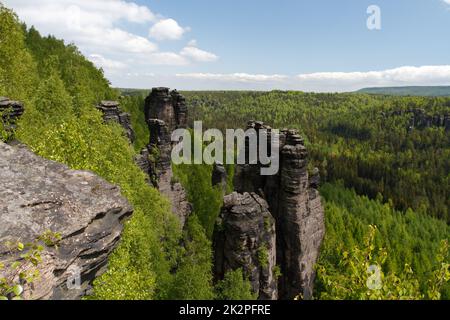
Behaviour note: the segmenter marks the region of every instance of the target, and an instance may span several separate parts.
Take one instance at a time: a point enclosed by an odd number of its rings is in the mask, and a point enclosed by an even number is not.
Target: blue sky
[[[5,4],[18,12],[20,18],[30,25],[34,25],[45,34],[51,33],[79,46],[83,53],[104,70],[113,85],[123,87],[147,88],[161,85],[186,89],[293,89],[309,91],[349,91],[368,86],[419,85],[450,85],[450,0],[319,0],[311,1],[289,0],[229,0],[225,1],[201,0],[42,0],[38,7],[33,0],[4,0]],[[371,5],[378,5],[381,15],[381,30],[368,30],[366,22],[369,17],[366,9]]]

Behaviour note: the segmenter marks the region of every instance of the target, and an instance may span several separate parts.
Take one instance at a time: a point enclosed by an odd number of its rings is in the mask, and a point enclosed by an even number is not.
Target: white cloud
[[[202,73],[188,73],[184,74],[176,74],[176,77],[180,78],[202,80],[216,80],[228,82],[259,82],[276,81],[280,81],[285,80],[288,76],[273,74],[275,75],[255,74],[240,73],[224,74]]]
[[[99,54],[92,54],[88,56],[89,60],[93,62],[97,67],[102,68],[105,70],[121,70],[127,67],[126,64],[122,63],[122,62],[109,59],[106,58]]]
[[[150,37],[154,38],[159,41],[166,40],[179,40],[183,35],[183,34],[189,30],[188,28],[182,28],[175,20],[171,19],[163,19],[154,24],[151,28],[149,33]]]
[[[115,51],[136,53],[137,52],[153,52],[157,50],[157,46],[145,38],[126,31],[116,26],[122,21],[141,24],[151,23],[156,20],[156,16],[146,7],[130,2],[118,0],[41,0],[38,5],[35,1],[21,0],[4,0],[5,4],[15,10],[21,19],[29,25],[34,25],[43,35],[52,34],[69,42],[73,42],[89,53],[102,51],[106,56],[107,51]]]
[[[218,56],[210,52],[205,51],[198,48],[194,46],[188,46],[184,48],[183,48],[180,54],[193,60],[193,61],[204,62],[210,62],[218,60]]]
[[[397,86],[446,85],[450,85],[450,65],[442,65],[438,66],[407,66],[379,71],[357,72],[326,72],[302,74],[296,76],[292,76],[277,74],[259,74],[237,73],[224,74],[218,73],[180,73],[175,75],[174,83],[181,83],[180,88],[197,89],[235,89],[258,90],[271,90],[275,89],[311,91],[322,92],[337,92],[354,91],[366,87]]]
[[[148,65],[149,64],[156,65],[160,65],[181,66],[187,65],[191,62],[184,57],[176,53],[170,52],[159,52],[150,55],[147,60]]]
[[[190,47],[197,47],[197,40],[194,39],[189,41],[187,46]]]
[[[450,5],[450,0],[443,0],[444,2]]]
[[[305,74],[298,75],[296,78],[298,80],[297,84],[301,87],[317,87],[322,88],[328,91],[337,90],[335,91],[351,90],[371,86],[392,86],[415,85],[433,85],[446,84],[450,83],[450,65],[443,65],[439,66],[420,66],[422,67],[407,66],[380,71],[358,72],[328,72]]]
[[[137,70],[149,73],[154,65],[173,66],[184,66],[189,64],[193,61],[211,61],[217,59],[214,54],[196,48],[196,42],[189,42],[192,49],[182,50],[182,52],[168,52],[160,51],[157,44],[145,37],[131,30],[130,25],[134,24],[133,30],[137,28],[143,33],[151,28],[150,34],[156,40],[179,39],[190,29],[181,27],[175,20],[153,13],[147,6],[138,4],[130,0],[40,0],[39,2],[28,0],[0,0],[7,6],[13,9],[28,26],[34,25],[39,32],[44,35],[51,34],[66,41],[75,43],[86,56],[98,66],[103,68],[106,74],[112,76],[121,70],[125,73],[132,73]]]
[[[66,21],[72,18],[86,24],[88,21],[90,25],[94,24],[97,25],[110,26],[115,22],[121,20],[137,23],[143,23],[156,21],[156,16],[148,7],[135,4],[137,3],[120,0],[42,0],[38,3],[28,0],[2,0],[6,5],[15,9],[22,19],[43,22],[53,22],[47,18]],[[68,18],[65,14],[69,14]]]

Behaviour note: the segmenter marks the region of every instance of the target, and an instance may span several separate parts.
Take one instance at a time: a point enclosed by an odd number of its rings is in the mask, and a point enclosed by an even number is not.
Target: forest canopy
[[[336,284],[351,286],[353,276],[343,262],[342,252],[352,253],[356,262],[367,243],[386,248],[389,256],[383,263],[388,288],[402,282],[406,291],[395,297],[430,298],[450,298],[448,284],[436,291],[429,280],[440,279],[437,272],[448,265],[448,254],[440,252],[441,240],[449,239],[450,134],[442,118],[450,113],[450,98],[372,96],[365,94],[320,94],[275,91],[271,92],[185,92],[191,121],[202,120],[205,127],[222,129],[243,126],[250,119],[263,120],[275,128],[296,127],[305,138],[312,160],[310,166],[319,168],[325,183],[320,190],[325,202],[327,231],[318,266],[317,298],[387,298],[391,296],[359,296],[358,288],[336,292]],[[43,36],[35,29],[23,25],[13,12],[0,5],[0,95],[24,102],[25,112],[13,135],[42,157],[64,163],[74,169],[89,170],[121,187],[122,193],[134,207],[134,214],[126,224],[120,244],[110,258],[108,271],[95,280],[92,299],[255,299],[245,274],[240,269],[231,271],[221,282],[214,283],[212,273],[212,251],[211,236],[220,206],[220,192],[210,187],[212,166],[182,166],[173,168],[187,192],[195,210],[183,231],[171,211],[168,200],[147,183],[145,174],[134,164],[134,157],[150,139],[143,111],[143,98],[141,94],[122,93],[112,88],[101,70],[83,56],[76,47],[52,36]],[[122,128],[115,124],[105,124],[95,106],[100,100],[120,99],[122,108],[129,113],[136,133],[135,146],[130,145]],[[398,276],[406,266],[411,266],[414,275],[408,278]],[[370,225],[376,225],[378,232],[372,235]],[[14,137],[2,134],[5,140]]]

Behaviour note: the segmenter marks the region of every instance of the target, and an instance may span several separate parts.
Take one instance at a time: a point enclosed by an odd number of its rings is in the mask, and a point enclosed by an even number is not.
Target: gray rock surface
[[[97,107],[103,114],[103,118],[105,122],[115,122],[119,124],[123,127],[130,142],[133,143],[135,139],[135,134],[132,127],[131,122],[130,115],[121,111],[119,102],[114,101],[102,101]]]
[[[144,110],[150,133],[150,143],[141,152],[135,161],[138,165],[149,177],[149,182],[158,189],[165,196],[170,200],[173,213],[178,216],[183,227],[186,220],[192,211],[192,205],[188,202],[186,191],[179,182],[175,181],[171,165],[171,155],[173,144],[171,140],[171,135],[174,129],[186,127],[187,115],[187,109],[184,97],[175,90],[170,92],[168,88],[154,88],[146,99]]]
[[[219,186],[223,193],[224,196],[227,190],[227,172],[223,164],[218,162],[215,162],[213,166],[212,176],[212,180],[211,182],[213,187],[215,186]]]
[[[13,101],[5,97],[0,97],[0,121],[2,121],[6,128],[10,130],[15,128],[15,123],[19,117],[23,114],[24,110],[23,103],[17,101]]]
[[[286,138],[286,143],[281,152],[281,168],[279,189],[276,214],[278,241],[277,252],[282,274],[279,287],[282,299],[292,299],[300,294],[305,299],[312,298],[315,274],[314,267],[318,257],[325,230],[324,221],[324,210],[321,204],[319,192],[310,186],[307,168],[307,152],[300,137],[296,133],[288,132]]]
[[[42,255],[43,261],[38,266],[41,276],[34,284],[33,291],[29,288],[25,293],[26,297],[32,299],[78,299],[88,290],[94,278],[102,273],[106,268],[108,256],[118,243],[122,229],[122,220],[132,213],[132,208],[121,193],[119,188],[108,183],[91,172],[71,170],[64,165],[41,158],[21,145],[13,147],[0,142],[0,262],[6,262],[17,259],[17,254],[8,251],[4,244],[8,241],[32,242],[48,230],[62,234],[62,239],[57,248],[47,246]],[[81,288],[68,290],[67,280],[77,268],[81,272]]]
[[[308,156],[303,139],[293,130],[283,130],[280,135],[280,169],[277,175],[269,176],[260,176],[261,164],[236,166],[234,181],[235,190],[241,194],[250,193],[256,193],[265,199],[268,204],[268,209],[276,221],[276,263],[280,266],[282,275],[278,283],[278,293],[280,299],[292,299],[300,295],[305,299],[312,299],[313,285],[315,275],[314,266],[318,257],[325,230],[324,219],[324,210],[321,204],[320,194],[317,190],[320,180],[319,172],[315,169],[310,179],[307,172]],[[264,129],[268,137],[267,141],[270,142],[271,128],[261,122],[249,121],[247,128],[253,128],[258,131]],[[246,268],[244,261],[242,267]]]
[[[266,201],[254,193],[248,193],[240,194],[235,192],[224,197],[224,204],[217,225],[214,236],[215,258],[215,279],[222,279],[226,272],[242,268],[244,273],[250,280],[253,292],[257,293],[260,300],[274,300],[278,298],[277,285],[277,280],[274,273],[276,262],[276,245],[275,222],[268,209],[268,205]]]

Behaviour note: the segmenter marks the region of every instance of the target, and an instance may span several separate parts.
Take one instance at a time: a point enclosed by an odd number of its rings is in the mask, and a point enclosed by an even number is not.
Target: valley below
[[[450,98],[444,94],[410,94],[387,88],[350,93],[310,93],[298,91],[182,91],[161,87],[144,90],[114,88],[99,69],[72,44],[68,45],[52,36],[45,36],[21,23],[13,12],[0,5],[0,264],[0,299],[113,300],[450,300],[449,242],[450,236]],[[198,139],[193,130],[195,121],[202,121],[204,131],[211,128],[223,133],[228,129],[254,130],[259,149],[275,152],[268,141],[279,131],[279,170],[273,175],[262,175],[261,170],[271,164],[258,161],[244,164],[224,161],[174,164],[172,132],[183,129],[193,137],[192,144]],[[208,148],[208,143],[199,143],[200,152]],[[251,142],[248,136],[242,143],[245,147]]]

